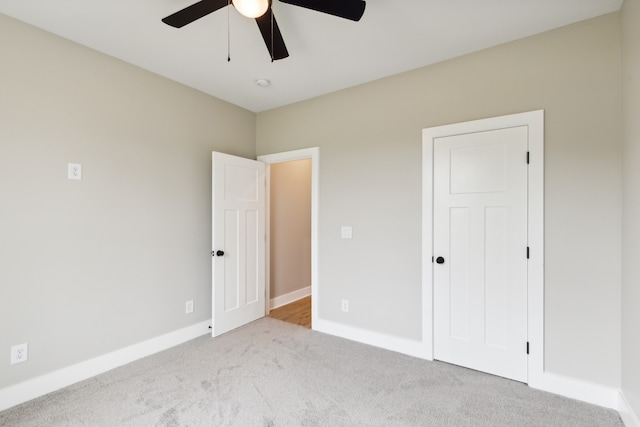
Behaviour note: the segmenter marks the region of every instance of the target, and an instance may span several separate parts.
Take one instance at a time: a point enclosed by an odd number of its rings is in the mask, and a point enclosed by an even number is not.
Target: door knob
[[[219,249],[216,253],[216,256],[222,256],[224,255],[224,251],[220,250]]]
[[[443,264],[445,261],[443,257],[437,257],[436,259],[436,263],[441,264]]]

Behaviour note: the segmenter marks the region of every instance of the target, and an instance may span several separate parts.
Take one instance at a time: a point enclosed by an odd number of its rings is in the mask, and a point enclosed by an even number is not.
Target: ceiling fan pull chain
[[[270,6],[269,10],[271,25],[271,61],[273,64],[274,60],[274,15],[273,11]]]
[[[227,6],[228,16],[228,35],[227,33],[228,39],[228,57],[227,59],[229,63],[231,59],[230,56],[230,10],[231,0],[228,0]]]

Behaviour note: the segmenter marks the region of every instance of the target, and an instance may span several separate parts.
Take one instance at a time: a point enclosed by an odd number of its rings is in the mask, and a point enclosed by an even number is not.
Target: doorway
[[[318,312],[318,247],[318,193],[319,171],[319,148],[311,148],[260,156],[257,160],[266,164],[267,188],[267,224],[271,224],[270,217],[271,207],[269,203],[271,196],[271,166],[273,165],[304,160],[310,161],[310,284],[298,294],[294,291],[289,293],[285,291],[285,295],[291,294],[283,300],[271,295],[271,280],[273,276],[270,271],[271,257],[271,229],[267,226],[267,237],[266,278],[267,282],[266,313],[270,311],[272,305],[277,306],[288,298],[298,299],[307,296],[310,292],[311,306],[311,322],[312,328],[317,324]]]
[[[270,164],[269,169],[269,280],[270,297],[269,306],[271,310],[268,316],[274,318],[310,328],[311,324],[311,158]]]

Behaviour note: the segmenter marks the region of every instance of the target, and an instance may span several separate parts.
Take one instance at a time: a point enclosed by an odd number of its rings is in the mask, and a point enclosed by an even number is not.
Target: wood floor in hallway
[[[269,314],[269,317],[306,327],[307,328],[311,328],[311,295],[281,307],[271,310]]]

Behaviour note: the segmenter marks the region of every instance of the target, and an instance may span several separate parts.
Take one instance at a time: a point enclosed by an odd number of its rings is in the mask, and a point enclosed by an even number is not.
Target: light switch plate
[[[342,226],[341,229],[341,238],[344,239],[351,239],[352,237],[352,227],[350,226]]]
[[[81,180],[82,178],[82,168],[81,164],[68,163],[68,179],[73,180]]]

